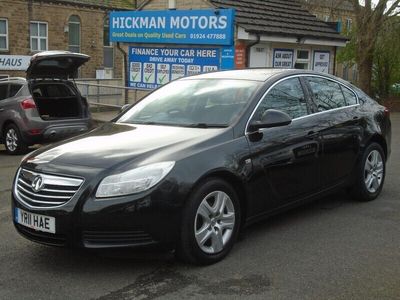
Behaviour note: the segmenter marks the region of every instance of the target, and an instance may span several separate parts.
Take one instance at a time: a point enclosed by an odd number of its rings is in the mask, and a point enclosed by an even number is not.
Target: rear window
[[[353,92],[348,89],[344,87],[342,87],[343,93],[345,97],[348,106],[349,105],[353,105],[357,104],[357,100],[356,96]]]
[[[7,97],[8,84],[0,84],[0,100],[6,99]]]
[[[21,89],[22,85],[20,84],[10,84],[9,98],[10,97],[14,97],[18,92]]]

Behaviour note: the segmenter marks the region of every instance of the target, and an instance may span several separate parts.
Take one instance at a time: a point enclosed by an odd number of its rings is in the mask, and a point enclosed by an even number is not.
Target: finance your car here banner
[[[129,87],[140,89],[154,89],[175,79],[185,76],[194,75],[207,72],[216,71],[220,69],[220,48],[172,48],[150,47],[129,47]]]
[[[201,45],[233,45],[234,39],[234,19],[235,11],[232,9],[206,9],[204,10],[173,10],[151,11],[118,11],[110,13],[110,41],[115,42],[146,43],[196,44]]]

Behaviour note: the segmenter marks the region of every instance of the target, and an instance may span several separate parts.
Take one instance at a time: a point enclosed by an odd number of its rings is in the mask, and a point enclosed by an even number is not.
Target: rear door
[[[2,128],[5,121],[10,119],[14,119],[16,115],[16,111],[18,111],[18,103],[16,98],[17,94],[23,85],[19,83],[8,82],[0,84],[0,128]]]
[[[260,130],[254,133],[247,133],[255,174],[255,186],[252,190],[254,199],[259,199],[254,210],[263,211],[283,206],[312,193],[318,189],[318,162],[320,154],[320,139],[314,128],[316,125],[314,119],[309,117],[310,109],[299,77],[293,77],[284,80],[273,86],[259,104],[251,120],[261,120],[263,113],[269,109],[276,109],[285,112],[293,119],[291,125]]]
[[[321,158],[320,180],[323,187],[330,187],[341,182],[351,173],[356,163],[357,155],[360,148],[360,137],[362,133],[362,129],[357,111],[358,107],[357,98],[354,92],[340,83],[331,79],[319,76],[308,76],[306,79],[314,105],[315,115],[320,118],[319,134],[322,139],[323,154]]]
[[[3,125],[5,121],[5,108],[6,110],[5,100],[7,99],[8,93],[8,89],[9,87],[8,83],[0,83],[0,129],[3,128]],[[2,138],[0,135],[0,139]]]

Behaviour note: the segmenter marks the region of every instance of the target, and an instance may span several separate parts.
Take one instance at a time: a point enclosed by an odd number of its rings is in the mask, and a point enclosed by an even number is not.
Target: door
[[[253,190],[253,199],[261,199],[256,202],[258,206],[255,210],[260,211],[273,209],[290,203],[312,193],[318,189],[318,162],[320,154],[320,139],[314,128],[316,124],[312,116],[308,116],[310,109],[299,77],[294,77],[282,81],[273,86],[263,99],[253,115],[252,121],[260,121],[264,112],[269,109],[276,109],[285,112],[293,119],[290,125],[266,129],[247,134],[249,145],[251,152],[256,186]]]
[[[321,135],[323,152],[321,160],[320,180],[323,187],[330,187],[340,183],[350,175],[356,163],[357,155],[360,148],[360,137],[362,130],[357,112],[358,109],[357,98],[351,90],[337,82],[327,78],[310,76],[306,78],[312,97],[317,116],[320,120],[319,133],[320,137]]]
[[[0,83],[0,130],[1,132],[1,128],[3,128],[3,125],[5,121],[5,120],[6,100],[8,95],[8,91],[9,85],[8,83]],[[0,139],[2,138],[1,134],[3,134],[0,132]]]

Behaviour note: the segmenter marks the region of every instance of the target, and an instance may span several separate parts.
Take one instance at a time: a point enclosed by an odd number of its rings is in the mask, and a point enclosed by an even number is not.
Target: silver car
[[[18,154],[26,152],[29,146],[38,143],[49,142],[58,140],[87,131],[91,126],[91,119],[86,98],[82,97],[74,82],[70,80],[76,74],[79,67],[89,60],[89,56],[65,51],[50,51],[39,53],[33,56],[27,72],[27,78],[9,78],[0,80],[0,141],[5,145],[6,151],[10,154]]]

